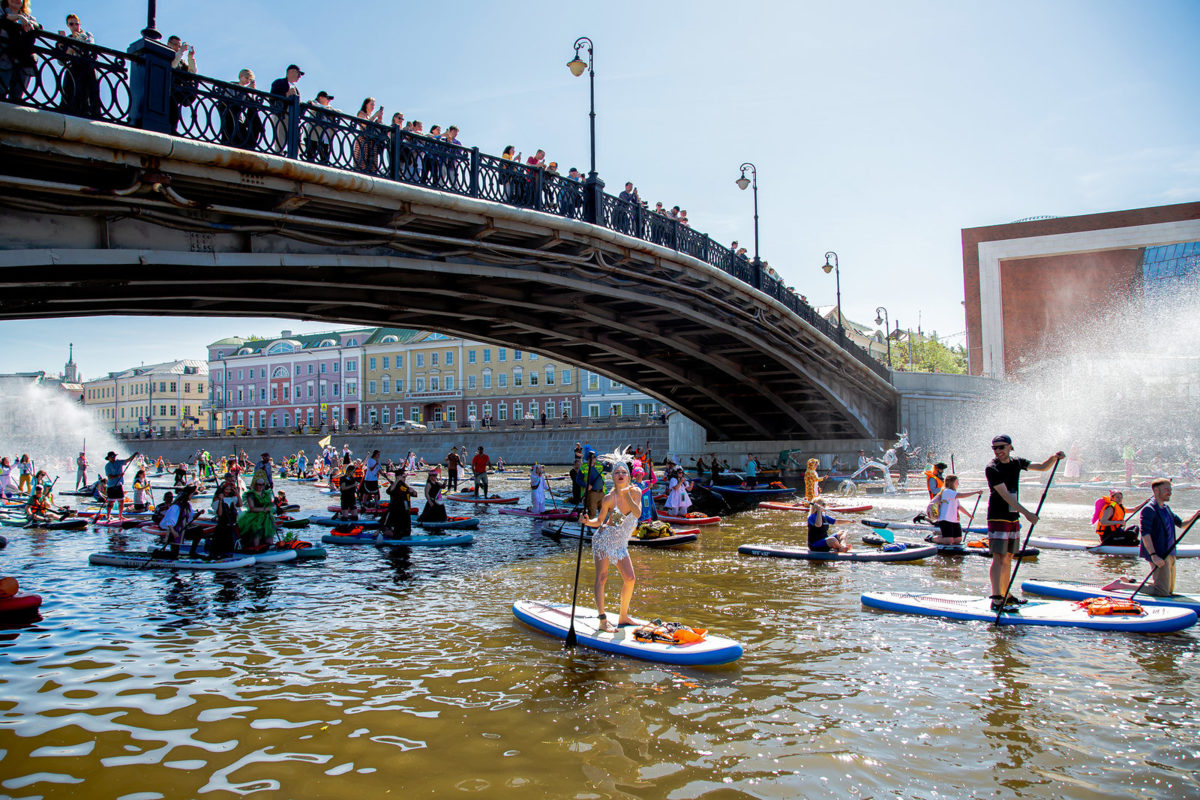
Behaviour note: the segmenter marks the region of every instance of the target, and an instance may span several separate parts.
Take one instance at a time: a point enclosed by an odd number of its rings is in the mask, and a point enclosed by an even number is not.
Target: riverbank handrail
[[[150,39],[133,43],[128,54],[39,30],[34,35],[34,68],[7,97],[21,105],[324,165],[380,178],[583,221],[689,255],[723,271],[775,299],[884,379],[891,380],[887,369],[793,291],[763,271],[762,267],[677,220],[604,192],[602,183],[592,186],[552,172],[418,134],[311,103],[171,68],[172,51]],[[13,82],[20,83],[23,77],[14,73]]]

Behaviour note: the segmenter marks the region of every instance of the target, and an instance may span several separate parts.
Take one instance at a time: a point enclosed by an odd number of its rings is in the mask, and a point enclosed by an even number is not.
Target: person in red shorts
[[[991,440],[994,456],[985,469],[985,475],[990,491],[987,513],[987,524],[990,549],[993,555],[990,570],[992,610],[999,611],[1005,607],[1024,603],[1009,596],[1012,557],[1019,551],[1021,542],[1019,517],[1024,516],[1031,524],[1037,521],[1038,515],[1021,505],[1018,499],[1020,472],[1024,470],[1045,471],[1066,455],[1061,450],[1036,465],[1026,459],[1012,457],[1012,439],[1007,435],[998,435]]]

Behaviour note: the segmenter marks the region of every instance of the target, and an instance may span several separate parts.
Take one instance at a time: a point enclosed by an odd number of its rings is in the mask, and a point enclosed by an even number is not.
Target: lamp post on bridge
[[[881,306],[876,308],[877,314],[875,321],[876,325],[884,324],[885,336],[887,347],[887,361],[889,369],[892,367],[890,329],[890,321],[888,318],[888,310]]]
[[[837,254],[833,251],[829,251],[825,253],[825,264],[820,268],[828,275],[831,271],[835,272],[837,299],[837,310],[839,333],[840,338],[844,338],[845,333],[841,309],[840,290],[840,271]],[[829,263],[832,257],[833,263]]]
[[[148,0],[148,7],[147,26],[142,32],[143,38],[156,41],[161,39],[162,35],[156,28],[156,0]]]
[[[757,173],[756,166],[750,162],[744,162],[740,167],[741,175],[735,182],[739,188],[743,191],[749,187],[753,186],[754,220],[754,242],[753,281],[755,288],[761,289],[762,264],[759,254],[759,218],[757,196]],[[746,178],[746,172],[749,168],[752,178]]]
[[[601,200],[604,183],[599,179],[596,169],[596,148],[594,74],[594,64],[593,41],[583,35],[574,42],[575,56],[566,65],[575,77],[581,76],[586,69],[589,75],[590,162],[590,170],[584,182],[584,213],[586,221],[596,224],[600,216]],[[588,58],[586,62],[581,58],[581,51],[586,47]]]

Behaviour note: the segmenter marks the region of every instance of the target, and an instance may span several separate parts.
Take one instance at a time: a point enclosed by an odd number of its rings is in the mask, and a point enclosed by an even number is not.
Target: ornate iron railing
[[[16,72],[1,100],[179,136],[185,138],[272,154],[592,223],[697,258],[768,294],[843,347],[848,353],[886,379],[889,371],[864,349],[847,340],[840,329],[822,317],[799,296],[763,271],[761,264],[747,260],[677,220],[599,190],[596,186],[533,167],[317,105],[170,68],[171,50],[143,39],[126,53],[38,31],[25,42],[32,47],[32,66]],[[13,43],[3,40],[0,58],[12,55]]]
[[[0,100],[111,122],[127,124],[130,108],[130,56],[125,53],[46,32],[35,32],[23,43],[3,41],[0,46],[9,48],[0,57],[25,66],[16,66],[5,96],[0,96]]]

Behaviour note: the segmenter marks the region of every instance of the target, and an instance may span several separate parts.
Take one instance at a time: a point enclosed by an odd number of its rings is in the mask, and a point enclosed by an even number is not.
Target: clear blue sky
[[[204,3],[160,2],[159,28],[194,43],[201,73],[232,79],[248,65],[264,88],[293,61],[307,71],[300,84],[305,100],[323,88],[336,96],[335,106],[353,113],[366,95],[425,123],[458,124],[463,142],[497,154],[509,143],[528,154],[540,146],[563,167],[588,167],[587,83],[565,69],[575,37],[588,34],[596,43],[598,170],[614,192],[629,178],[645,199],[684,206],[695,227],[726,243],[735,238],[752,249],[752,197],[734,186],[742,160],[759,166],[761,255],[814,304],[834,303],[834,278],[818,270],[827,249],[840,255],[844,314],[867,323],[882,303],[901,324],[952,335],[964,331],[960,228],[1001,223],[1036,215],[1068,215],[1200,200],[1200,110],[1196,45],[1200,38],[1200,2],[874,2],[512,3],[280,2],[212,0]],[[94,318],[69,321],[5,323],[0,372],[60,368],[71,340],[85,377],[151,361],[204,356],[204,344],[228,334],[323,329],[293,321]],[[124,49],[145,23],[145,1],[115,0],[87,3],[34,0],[33,11],[47,29],[58,30],[67,11],[76,11],[101,43]]]

